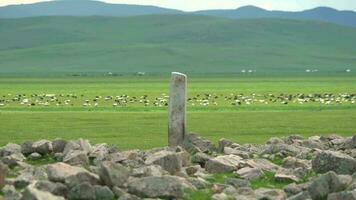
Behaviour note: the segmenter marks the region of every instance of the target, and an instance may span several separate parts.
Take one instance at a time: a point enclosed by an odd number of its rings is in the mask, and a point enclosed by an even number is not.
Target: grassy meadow
[[[144,149],[167,145],[167,106],[163,103],[155,106],[153,102],[158,99],[165,101],[169,91],[169,77],[161,77],[143,76],[141,77],[67,77],[47,78],[23,77],[19,78],[11,77],[0,77],[0,100],[4,100],[0,107],[0,145],[10,142],[18,143],[27,140],[63,138],[68,139],[81,138],[87,138],[94,143],[104,142],[117,145],[123,149],[139,148]],[[349,102],[333,103],[328,105],[317,102],[300,103],[292,101],[285,105],[282,101],[263,103],[257,100],[248,105],[245,101],[240,105],[233,105],[234,99],[229,98],[239,95],[243,97],[286,94],[290,95],[305,94],[320,94],[329,93],[334,95],[351,94],[356,94],[356,76],[331,77],[325,76],[315,77],[286,77],[226,76],[196,76],[189,76],[188,85],[188,97],[199,99],[188,103],[188,126],[189,132],[195,132],[216,142],[221,138],[227,138],[240,143],[263,143],[267,139],[273,136],[279,137],[294,134],[300,134],[305,136],[329,134],[352,135],[356,132],[356,104]],[[137,98],[136,102],[116,105],[113,99],[103,100],[108,97],[119,98],[123,96],[130,98]],[[209,105],[202,104],[199,98],[210,95]],[[39,104],[42,97],[50,103],[46,105]],[[58,100],[52,102],[47,98],[53,98],[54,94]],[[64,105],[65,99],[70,99],[70,103]],[[12,100],[20,96],[20,100]],[[149,103],[139,102],[148,100]]]

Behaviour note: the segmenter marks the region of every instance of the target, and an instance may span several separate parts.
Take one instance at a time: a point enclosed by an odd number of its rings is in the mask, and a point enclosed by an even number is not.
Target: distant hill
[[[312,20],[330,22],[338,24],[356,27],[356,12],[350,11],[339,11],[331,8],[323,7],[319,7],[314,9],[297,12],[272,11],[265,10],[257,7],[251,6],[242,7],[234,10],[213,10],[199,11],[195,14],[201,14],[205,15],[214,16],[226,17],[234,19],[242,19],[265,18],[278,18],[289,19],[308,20]]]
[[[57,0],[53,1],[43,2],[31,4],[12,5],[3,7],[0,7],[0,18],[20,18],[24,17],[47,16],[137,16],[141,15],[162,14],[174,14],[183,13],[180,11],[171,9],[167,9],[153,6],[140,6],[136,5],[114,4],[110,4],[98,1],[90,0]]]
[[[0,19],[0,67],[1,75],[12,74],[36,75],[41,74],[76,74],[87,73],[104,74],[110,72],[117,74],[132,74],[136,72],[145,72],[149,74],[159,74],[179,71],[194,74],[239,73],[243,70],[251,70],[258,74],[305,74],[306,69],[317,69],[319,73],[345,73],[346,68],[356,72],[356,28],[337,25],[323,22],[280,19],[245,19],[235,20],[217,17],[194,15],[171,15],[156,15],[133,17],[39,17],[15,19]]]
[[[32,4],[11,5],[11,6],[0,7],[0,18],[16,18],[42,16],[117,16],[122,17],[133,16],[167,14],[193,14],[214,16],[225,17],[235,19],[273,18],[293,19],[304,20],[312,20],[336,23],[337,24],[356,27],[356,12],[350,11],[339,11],[331,8],[321,7],[309,10],[298,12],[269,11],[253,6],[248,6],[230,10],[208,10],[189,13],[177,10],[163,8],[150,6],[115,4],[110,4],[98,1],[90,0],[55,0],[51,1]]]

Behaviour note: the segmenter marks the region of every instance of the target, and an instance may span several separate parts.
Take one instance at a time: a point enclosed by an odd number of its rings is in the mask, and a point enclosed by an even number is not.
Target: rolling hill
[[[133,17],[39,17],[15,19],[0,19],[0,69],[2,75],[17,74],[34,75],[45,74],[70,74],[83,73],[102,74],[110,72],[121,74],[130,74],[141,71],[153,74],[160,74],[175,71],[180,71],[192,74],[213,73],[238,73],[245,69],[255,70],[259,74],[305,74],[305,69],[318,69],[320,73],[344,73],[347,68],[356,71],[356,28],[347,27],[323,22],[290,20],[282,19],[247,19],[235,20],[224,18],[193,15],[173,15],[156,15]]]
[[[224,17],[234,19],[274,18],[306,20],[311,20],[327,22],[356,27],[356,12],[350,11],[341,11],[325,7],[320,7],[308,10],[297,12],[271,11],[252,6],[247,6],[236,9],[226,10],[209,10],[193,12],[185,12],[178,10],[163,8],[152,6],[131,5],[119,4],[110,4],[99,1],[91,0],[55,0],[53,1],[43,2],[31,4],[12,5],[3,7],[0,7],[0,18],[17,18],[43,16],[115,16],[120,17],[148,15],[184,14],[192,14],[213,16]]]

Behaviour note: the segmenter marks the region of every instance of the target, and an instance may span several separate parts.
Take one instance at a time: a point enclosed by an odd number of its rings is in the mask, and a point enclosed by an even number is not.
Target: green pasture
[[[167,145],[167,107],[159,107],[135,105],[115,108],[108,104],[101,104],[97,107],[84,107],[80,104],[84,99],[96,96],[120,95],[124,94],[134,96],[146,95],[151,98],[168,93],[169,85],[169,77],[63,77],[61,78],[0,78],[0,99],[7,95],[24,94],[28,96],[32,94],[68,94],[73,93],[79,96],[77,105],[67,107],[59,106],[35,106],[31,107],[14,103],[0,107],[0,144],[11,142],[19,143],[27,140],[63,138],[67,139],[86,138],[95,143],[102,143],[116,144],[123,149],[139,148],[143,149]],[[227,138],[240,143],[262,143],[272,136],[282,137],[292,134],[299,134],[305,136],[331,134],[337,134],[348,136],[356,133],[356,104],[323,105],[316,103],[285,105],[278,104],[262,105],[249,105],[233,106],[222,101],[222,104],[205,106],[188,106],[188,129],[216,142],[221,138]],[[356,77],[269,77],[222,77],[190,77],[188,85],[189,96],[206,93],[223,95],[233,94],[264,94],[271,93],[276,94],[285,93],[289,94],[308,93],[356,93]]]

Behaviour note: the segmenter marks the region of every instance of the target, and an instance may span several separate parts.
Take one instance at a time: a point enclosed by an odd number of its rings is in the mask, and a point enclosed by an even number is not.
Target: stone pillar
[[[187,90],[187,76],[184,74],[176,72],[172,72],[170,90],[169,108],[168,131],[168,142],[170,147],[182,146],[184,138],[186,131],[186,112]]]

